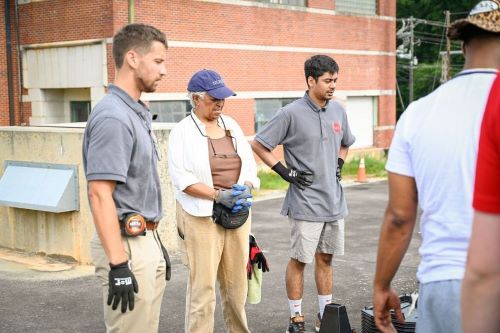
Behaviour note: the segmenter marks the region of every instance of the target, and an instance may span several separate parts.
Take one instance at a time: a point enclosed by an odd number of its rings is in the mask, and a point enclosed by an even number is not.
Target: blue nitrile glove
[[[232,185],[233,195],[235,195],[239,198],[238,199],[244,198],[245,199],[251,198],[254,196],[251,193],[251,189],[249,186],[245,185],[234,184]]]
[[[232,213],[235,213],[241,211],[245,211],[249,210],[252,205],[252,202],[247,200],[248,199],[239,199],[233,207],[232,209]]]
[[[246,199],[252,197],[249,187],[245,185],[234,184],[230,190],[222,189],[218,191],[218,194],[215,200],[216,203],[220,203],[228,208],[232,209],[240,199]]]
[[[247,211],[250,207],[252,204],[252,202],[247,200],[253,197],[251,193],[251,189],[249,186],[245,185],[234,184],[233,186],[232,184],[233,195],[235,195],[238,200],[235,204],[235,206],[233,206],[232,211],[234,213],[241,211]]]
[[[224,189],[220,189],[215,199],[215,203],[220,203],[228,208],[232,209],[238,200],[243,199],[242,195],[242,191],[240,190],[230,189],[228,190]]]

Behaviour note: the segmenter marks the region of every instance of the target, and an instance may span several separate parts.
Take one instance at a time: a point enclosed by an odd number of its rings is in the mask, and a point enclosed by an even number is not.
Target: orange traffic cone
[[[367,182],[367,178],[366,174],[365,163],[364,157],[361,157],[357,173],[357,182],[363,183]]]

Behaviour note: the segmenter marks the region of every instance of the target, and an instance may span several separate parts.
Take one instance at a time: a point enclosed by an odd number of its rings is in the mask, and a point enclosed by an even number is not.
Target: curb
[[[253,198],[253,201],[256,202],[275,199],[284,198],[286,194],[286,190],[281,190],[259,190],[257,195]],[[367,179],[367,182],[360,183],[353,179],[346,180],[341,182],[343,188],[358,186],[370,183],[375,183],[385,181],[388,179],[384,177],[378,177],[376,178],[371,178]],[[267,191],[263,193],[262,191]]]

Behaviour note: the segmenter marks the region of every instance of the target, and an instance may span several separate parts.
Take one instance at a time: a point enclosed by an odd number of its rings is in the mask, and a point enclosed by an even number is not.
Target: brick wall
[[[10,124],[9,103],[8,76],[6,41],[5,14],[5,3],[3,0],[0,4],[0,85],[0,126],[7,126]],[[11,1],[10,16],[11,26],[10,24],[12,56],[12,67],[11,71],[14,78],[12,88],[13,90],[14,124],[20,124],[26,121],[25,115],[20,112],[21,106],[19,95],[19,81],[16,79],[19,77],[18,70],[18,55],[17,48],[16,29],[14,9],[14,1]]]
[[[57,0],[50,0],[46,1],[34,2],[19,6],[19,12],[21,27],[21,44],[46,43],[64,41],[105,38],[113,35],[113,21],[112,2],[108,0],[81,0],[77,1]]]
[[[279,90],[286,91],[305,90],[306,86],[303,67],[304,61],[313,54],[307,53],[291,53],[233,50],[195,49],[185,48],[171,48],[167,54],[167,78],[162,81],[158,91],[181,92],[185,91],[188,80],[195,71],[204,68],[214,69],[219,72],[233,89],[239,91],[274,91]],[[365,56],[331,55],[338,63],[340,67],[339,78],[337,89],[348,90],[371,89],[394,89],[394,76],[395,60],[388,62],[385,56]]]
[[[315,0],[309,0],[307,1],[308,7],[313,8],[328,9],[333,10],[334,8],[334,1]]]
[[[396,100],[396,96],[392,95],[393,96],[379,96],[378,103],[378,126],[388,126],[396,124],[396,114],[392,111],[395,105]]]
[[[155,1],[135,0],[135,21],[153,25],[164,31],[170,41],[198,42],[348,50],[383,52],[395,52],[395,21],[370,17],[322,14],[274,7],[253,7],[184,0]],[[158,92],[185,92],[188,80],[193,73],[202,68],[211,68],[220,72],[230,87],[237,91],[298,91],[306,89],[303,71],[303,63],[312,53],[300,52],[222,49],[186,47],[170,47],[168,52],[167,77],[159,87]],[[118,0],[84,0],[78,1],[48,0],[19,6],[21,26],[21,44],[27,44],[102,38],[109,38],[128,21],[128,1]],[[388,55],[366,55],[332,54],[340,66],[338,89],[347,90],[395,90],[395,57]],[[228,100],[226,108],[241,124],[246,134],[253,135],[253,122],[254,100]],[[395,105],[394,96],[381,96],[379,100],[379,125],[394,125]],[[9,110],[5,106],[7,99],[2,97],[6,94],[4,82],[5,42],[3,34],[0,39],[0,121],[3,125]],[[395,0],[379,0],[378,11],[381,16],[395,16]],[[333,9],[334,1],[308,0],[311,8]],[[109,83],[114,80],[114,68],[111,53],[111,45],[108,45],[108,71]],[[30,112],[27,105],[22,114]]]
[[[254,132],[254,115],[255,105],[254,100],[246,99],[245,100],[239,99],[232,99],[228,98],[224,106],[224,113],[233,118],[237,119],[245,135],[252,135]]]
[[[390,0],[379,0],[378,5],[378,14],[382,16],[386,16],[395,17],[396,15],[396,1]]]
[[[383,148],[389,148],[394,133],[394,129],[377,130],[377,128],[374,132],[374,147]]]
[[[9,125],[9,117],[8,92],[6,88],[7,86],[7,70],[6,51],[5,47],[6,43],[5,28],[5,18],[3,14],[5,9],[5,3],[3,0],[0,4],[0,43],[0,111],[0,125],[2,126]]]

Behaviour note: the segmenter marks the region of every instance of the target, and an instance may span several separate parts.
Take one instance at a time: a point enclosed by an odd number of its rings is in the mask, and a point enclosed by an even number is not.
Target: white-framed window
[[[191,110],[191,106],[188,100],[173,100],[171,101],[150,101],[148,102],[150,110],[153,116],[153,121],[158,122],[169,122],[173,123],[178,122],[184,118],[189,114]]]
[[[255,99],[255,133],[257,133],[274,115],[279,109],[297,99],[298,98],[274,98],[270,99]]]
[[[377,0],[335,0],[335,10],[340,13],[348,13],[366,15],[376,15],[377,11]]]
[[[253,0],[253,1],[265,3],[279,4],[286,5],[299,6],[306,7],[307,5],[307,0]]]

